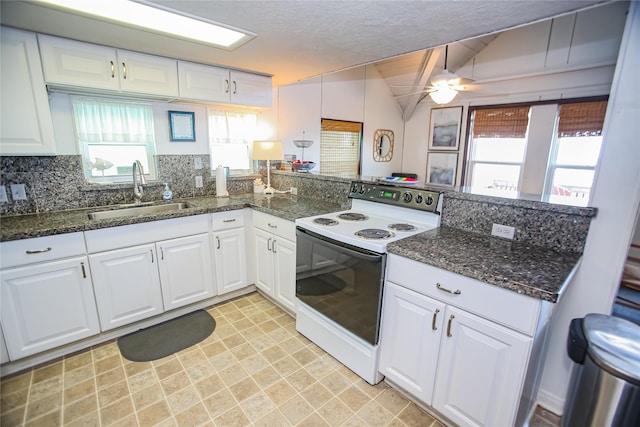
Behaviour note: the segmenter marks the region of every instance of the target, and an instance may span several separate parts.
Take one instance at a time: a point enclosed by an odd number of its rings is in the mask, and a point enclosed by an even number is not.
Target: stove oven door
[[[299,300],[339,325],[368,342],[375,345],[378,341],[382,295],[382,290],[386,260],[386,254],[381,254],[344,244],[301,228],[297,226],[297,252],[296,295]]]

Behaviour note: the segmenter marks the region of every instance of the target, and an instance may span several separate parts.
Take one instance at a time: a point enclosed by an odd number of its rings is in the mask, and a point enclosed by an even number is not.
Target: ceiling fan
[[[446,45],[445,49],[444,70],[439,74],[434,76],[430,81],[431,85],[426,87],[420,91],[399,96],[409,96],[422,93],[428,93],[432,100],[439,104],[446,104],[450,102],[454,99],[458,92],[468,89],[467,85],[473,82],[473,79],[459,77],[458,75],[447,70],[448,45]]]

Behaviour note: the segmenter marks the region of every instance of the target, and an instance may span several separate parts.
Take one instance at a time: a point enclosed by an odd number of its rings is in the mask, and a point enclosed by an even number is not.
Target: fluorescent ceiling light
[[[92,16],[143,29],[149,31],[196,42],[210,44],[228,50],[233,50],[255,37],[255,34],[226,26],[157,5],[141,1],[119,0],[38,0],[38,2],[46,6],[53,6],[66,9],[73,13]]]

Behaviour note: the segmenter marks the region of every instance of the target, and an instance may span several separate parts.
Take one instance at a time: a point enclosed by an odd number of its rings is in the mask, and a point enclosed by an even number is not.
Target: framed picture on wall
[[[427,164],[426,183],[440,185],[453,186],[455,182],[457,167],[458,153],[432,152],[427,153]]]
[[[437,108],[431,109],[429,140],[429,150],[458,150],[459,146],[460,130],[462,118],[462,106],[457,107]]]
[[[170,141],[177,142],[177,141],[186,142],[196,142],[194,123],[194,112],[176,111],[169,111],[170,137]]]

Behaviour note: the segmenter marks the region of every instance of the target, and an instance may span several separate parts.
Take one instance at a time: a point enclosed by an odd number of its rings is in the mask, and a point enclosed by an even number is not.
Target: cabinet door
[[[214,235],[214,243],[215,247],[214,256],[215,257],[217,290],[219,295],[248,286],[247,271],[246,254],[245,233],[243,228],[216,232]]]
[[[86,257],[77,257],[70,259],[5,270],[0,272],[1,282],[1,320],[10,359],[14,360],[100,333],[97,311]]]
[[[229,70],[200,64],[178,61],[179,89],[180,97],[190,99],[229,103],[230,101],[230,91]]]
[[[159,267],[164,305],[165,310],[175,309],[216,295],[212,269],[213,259],[210,244],[209,234],[198,235],[169,240],[157,243],[157,251],[160,258]]]
[[[3,155],[14,154],[55,154],[56,148],[52,121],[45,84],[44,82],[36,37],[33,33],[1,27],[0,46],[2,54],[2,60],[0,64],[1,109],[0,122],[0,151]]]
[[[295,313],[296,309],[295,284],[296,284],[296,247],[294,243],[285,239],[276,237],[272,244],[272,250],[275,256],[274,277],[274,298],[288,309]]]
[[[118,50],[118,65],[120,68],[120,87],[122,91],[157,95],[178,96],[178,84],[177,61],[167,58],[127,51]]]
[[[119,91],[119,67],[117,63],[116,50],[113,48],[61,38],[43,35],[39,35],[40,51],[45,79],[48,84],[58,84],[79,87],[87,87],[115,91]]]
[[[446,310],[433,401],[433,407],[457,424],[463,426],[502,426],[513,425],[519,401],[532,339],[516,332],[489,321],[452,307],[448,306]]]
[[[380,349],[380,372],[402,388],[416,397],[426,404],[431,405],[439,350],[445,309],[445,304],[389,282],[385,282]]]
[[[90,255],[89,257],[102,329],[104,331],[118,327],[162,313],[163,309],[162,297],[154,244],[148,244],[129,248],[121,249]]]
[[[231,103],[252,106],[272,107],[272,85],[270,77],[241,72],[231,70],[230,74],[231,80],[230,84],[231,98]]]
[[[0,364],[3,364],[11,360],[10,359],[7,350],[6,344],[2,330],[1,326],[0,328]]]
[[[273,239],[273,235],[262,230],[254,227],[254,232],[255,238],[254,242],[255,246],[256,266],[256,286],[269,295],[274,296],[274,259],[272,249]]]

